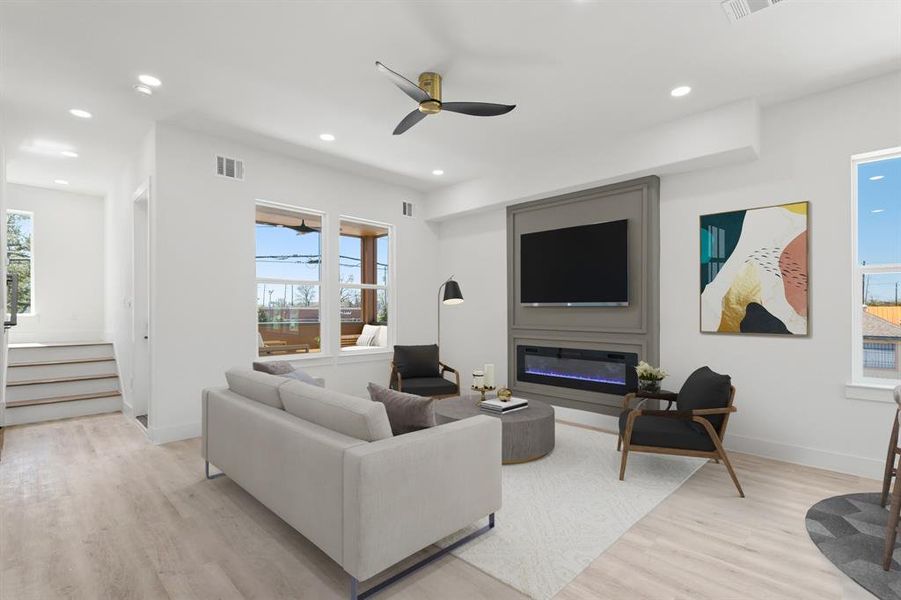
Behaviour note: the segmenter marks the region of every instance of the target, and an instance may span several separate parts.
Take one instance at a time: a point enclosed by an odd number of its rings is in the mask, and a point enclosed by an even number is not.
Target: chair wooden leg
[[[719,450],[722,461],[726,468],[740,496],[744,499],[745,495],[732,466],[724,449],[720,444]]]
[[[890,509],[888,521],[886,526],[883,559],[883,569],[887,571],[890,570],[897,533],[897,529],[899,520],[899,514],[901,514],[901,486],[896,479],[895,484],[892,490],[892,501]]]
[[[619,480],[623,482],[627,463],[627,459],[629,451],[629,446],[627,443],[623,445],[622,450],[621,466],[620,471]]]
[[[888,498],[897,452],[897,447],[899,434],[898,411],[896,411],[888,448],[885,466],[881,499],[881,506],[885,506]]]

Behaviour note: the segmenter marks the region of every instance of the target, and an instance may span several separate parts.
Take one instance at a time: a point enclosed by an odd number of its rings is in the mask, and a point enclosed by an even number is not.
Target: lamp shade
[[[446,281],[443,298],[443,303],[447,305],[461,304],[464,300],[459,284],[453,279]]]

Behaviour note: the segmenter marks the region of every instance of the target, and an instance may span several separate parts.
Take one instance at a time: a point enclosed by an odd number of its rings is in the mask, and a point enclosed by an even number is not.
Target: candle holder
[[[481,396],[480,401],[483,402],[486,400],[486,392],[494,391],[497,388],[494,386],[481,386],[471,385],[471,389],[479,392]]]

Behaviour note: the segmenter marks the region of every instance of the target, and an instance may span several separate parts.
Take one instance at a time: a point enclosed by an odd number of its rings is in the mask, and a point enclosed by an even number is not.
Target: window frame
[[[31,219],[30,264],[30,296],[29,311],[24,313],[17,313],[17,317],[33,317],[37,315],[35,299],[36,298],[35,289],[36,276],[35,259],[36,238],[35,231],[35,215],[34,211],[7,208],[6,211],[7,222],[10,214],[28,215]],[[7,273],[10,260],[9,253],[8,224],[4,225],[8,228],[4,233],[4,237],[6,245],[4,252],[6,259],[6,263]]]
[[[863,314],[864,301],[861,283],[865,275],[888,273],[901,273],[901,263],[861,265],[859,258],[858,234],[859,230],[858,171],[860,165],[878,161],[901,157],[901,146],[899,146],[852,156],[851,199],[851,303],[852,344],[851,351],[851,382],[847,388],[862,388],[891,389],[901,381],[895,378],[864,377],[863,353]],[[849,389],[845,391],[849,396],[864,399],[871,399],[868,394],[858,395]]]
[[[300,215],[316,215],[320,220],[320,257],[319,280],[276,278],[260,278],[256,276],[256,264],[254,264],[254,291],[261,284],[290,285],[314,285],[319,287],[319,352],[315,352],[268,356],[260,356],[257,349],[257,360],[264,362],[272,360],[314,360],[331,355],[331,336],[328,331],[330,319],[329,303],[328,267],[329,255],[328,214],[322,211],[294,205],[258,199],[254,203],[254,225],[256,225],[256,211],[258,207],[271,208],[296,213]],[[255,329],[259,332],[259,321],[255,325]],[[254,244],[256,256],[256,240]]]
[[[340,281],[340,256],[336,256],[334,277],[336,284],[333,301],[336,311],[336,333],[332,336],[339,356],[354,356],[361,353],[365,354],[388,353],[393,352],[396,336],[396,275],[395,257],[396,237],[396,227],[391,224],[348,215],[339,215],[336,236],[336,248],[340,249],[341,224],[345,222],[360,225],[367,225],[386,230],[388,239],[388,260],[387,285],[356,283],[344,283]],[[340,291],[345,288],[364,290],[368,289],[376,290],[376,298],[379,290],[383,290],[387,293],[388,311],[388,339],[386,347],[374,347],[357,350],[350,352],[343,352],[341,345],[341,320]]]

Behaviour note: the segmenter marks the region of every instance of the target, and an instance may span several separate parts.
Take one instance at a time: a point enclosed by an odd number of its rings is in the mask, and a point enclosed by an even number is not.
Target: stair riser
[[[111,378],[107,379],[41,384],[7,387],[6,392],[6,400],[9,402],[79,394],[98,393],[119,390],[118,378]]]
[[[103,362],[80,363],[23,367],[10,366],[7,373],[7,383],[39,379],[57,378],[116,373],[116,362],[111,359]]]
[[[6,426],[73,417],[119,411],[122,407],[122,400],[120,395],[115,397],[65,402],[52,404],[7,408],[5,412]]]
[[[114,358],[113,348],[111,344],[101,344],[97,345],[73,346],[14,347],[9,348],[9,362],[11,363],[88,358]]]

